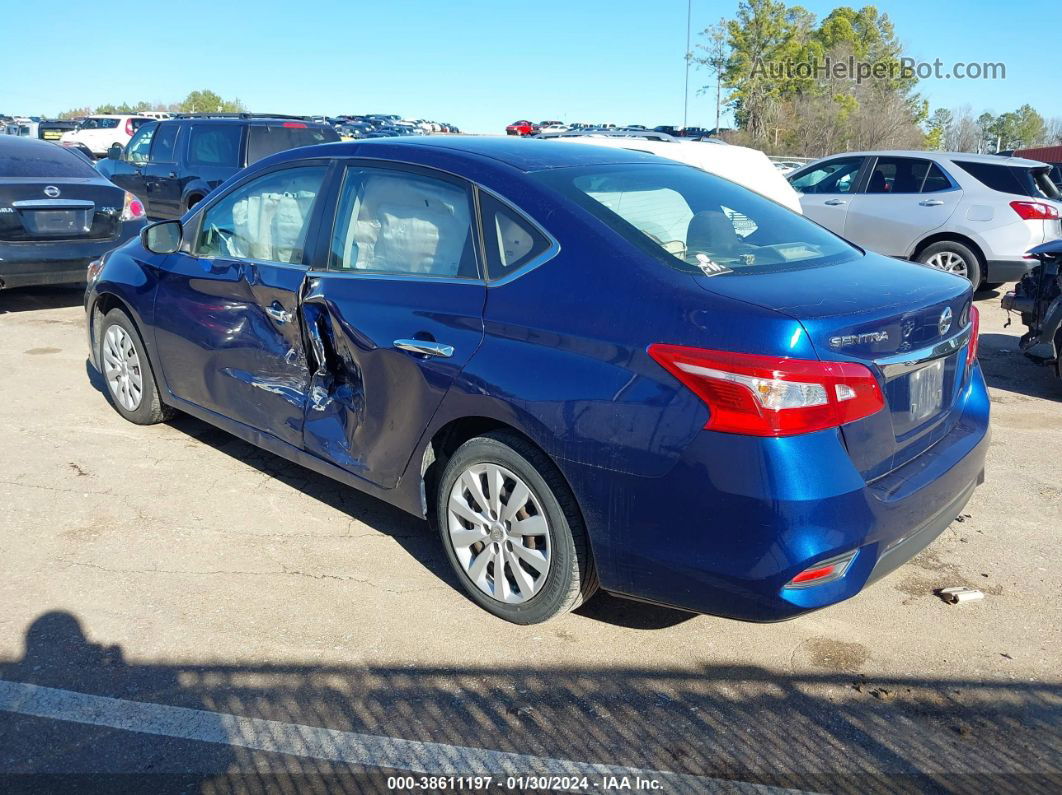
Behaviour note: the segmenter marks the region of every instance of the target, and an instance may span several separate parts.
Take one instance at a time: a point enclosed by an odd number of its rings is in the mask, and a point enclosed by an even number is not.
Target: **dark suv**
[[[111,181],[136,195],[144,204],[148,217],[154,219],[177,219],[216,187],[244,167],[276,152],[299,147],[338,141],[340,136],[330,126],[302,117],[240,113],[236,114],[183,114],[171,119],[144,124],[123,148],[112,146],[107,158],[99,162],[98,170]]]

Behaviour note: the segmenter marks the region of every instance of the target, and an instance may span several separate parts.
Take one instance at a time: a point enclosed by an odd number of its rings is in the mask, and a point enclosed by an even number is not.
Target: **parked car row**
[[[545,120],[537,123],[525,119],[516,121],[506,126],[505,131],[507,135],[527,137],[536,136],[542,133],[574,131],[583,132],[649,131],[667,134],[673,137],[702,138],[715,137],[719,131],[696,127],[680,127],[663,125],[652,128],[637,124],[619,126],[613,123],[564,122],[553,120]]]
[[[312,119],[318,123],[331,125],[339,134],[343,140],[354,140],[370,138],[397,137],[404,135],[424,135],[436,133],[458,133],[459,129],[455,125],[419,119],[404,119],[396,114],[370,114],[368,115],[349,115],[334,117],[317,116]]]

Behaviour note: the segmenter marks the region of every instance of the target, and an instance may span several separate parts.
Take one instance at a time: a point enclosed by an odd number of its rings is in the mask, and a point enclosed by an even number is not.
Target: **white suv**
[[[970,278],[976,287],[983,283],[994,285],[1020,279],[1036,262],[1023,256],[1032,247],[1062,236],[1060,192],[1050,179],[1050,165],[1017,157],[918,151],[885,151],[844,154],[821,159],[787,175],[790,184],[800,193],[800,203],[805,215],[854,243],[882,254],[917,261]]]
[[[63,134],[59,142],[65,146],[85,145],[96,157],[104,157],[112,145],[117,144],[124,148],[134,133],[144,124],[155,119],[146,115],[97,115],[87,117],[80,122],[75,130]]]

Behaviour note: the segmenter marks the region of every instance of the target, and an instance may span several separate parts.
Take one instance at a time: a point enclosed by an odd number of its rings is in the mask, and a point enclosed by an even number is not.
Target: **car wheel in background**
[[[953,241],[939,241],[925,248],[918,256],[918,261],[935,268],[959,275],[969,279],[976,289],[980,286],[982,274],[979,260],[975,253],[963,244]]]
[[[145,425],[159,423],[172,416],[173,411],[161,402],[152,369],[138,332],[129,317],[120,309],[113,309],[101,320],[100,343],[98,359],[111,403],[122,416],[133,423]]]
[[[596,591],[597,583],[584,524],[574,498],[559,471],[542,451],[514,433],[496,432],[474,438],[462,444],[447,463],[440,480],[436,508],[436,517],[443,546],[466,592],[479,606],[500,617],[518,624],[540,623],[575,608]]]

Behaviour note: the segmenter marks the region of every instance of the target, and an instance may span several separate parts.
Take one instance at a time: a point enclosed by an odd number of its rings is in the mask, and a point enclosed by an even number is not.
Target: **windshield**
[[[749,190],[701,170],[683,165],[640,164],[557,169],[535,173],[535,177],[571,198],[628,240],[673,266],[710,275],[808,267],[837,263],[860,256],[860,251],[804,217]]]

